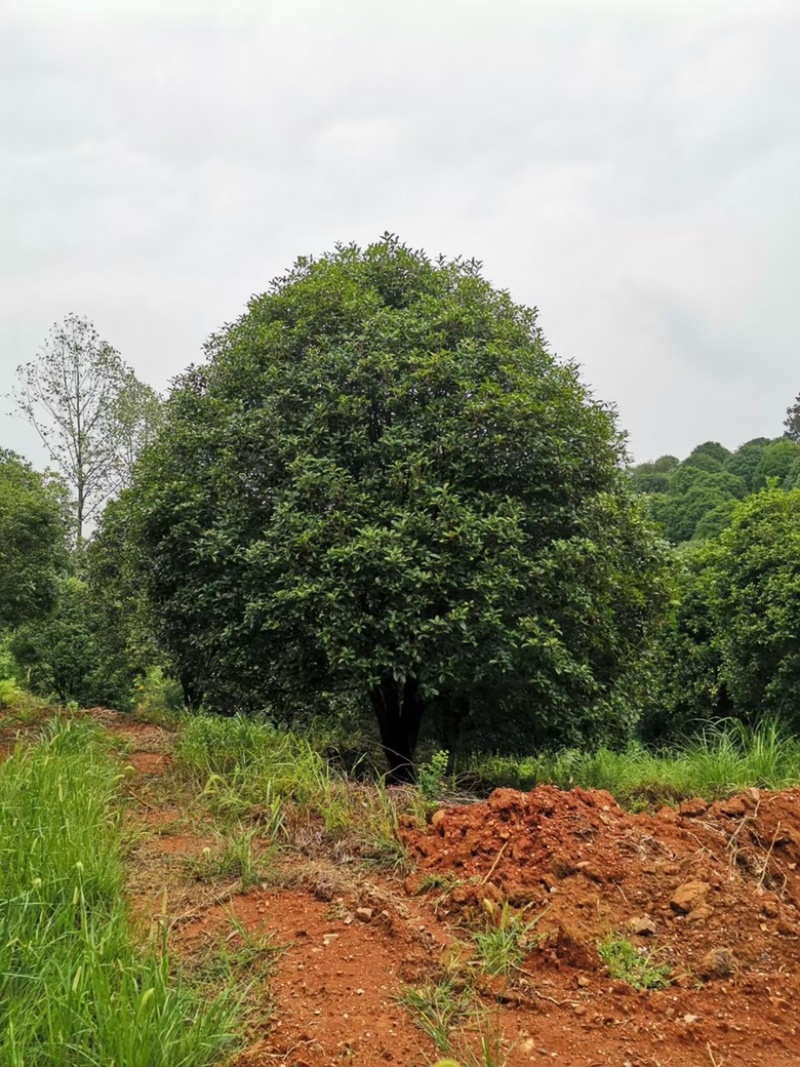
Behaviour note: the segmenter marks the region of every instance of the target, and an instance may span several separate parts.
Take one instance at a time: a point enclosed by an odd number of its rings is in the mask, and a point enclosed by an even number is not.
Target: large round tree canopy
[[[295,706],[316,690],[350,690],[372,700],[394,775],[407,775],[422,715],[429,706],[454,719],[476,716],[534,738],[580,739],[607,707],[615,684],[640,649],[660,597],[660,549],[640,517],[622,472],[623,444],[611,410],[591,398],[573,366],[550,355],[533,312],[488,284],[475,261],[433,261],[387,237],[366,249],[346,245],[319,259],[303,259],[207,345],[207,362],[181,378],[169,402],[167,428],[139,473],[144,535],[165,633],[185,677],[209,705],[230,711]]]

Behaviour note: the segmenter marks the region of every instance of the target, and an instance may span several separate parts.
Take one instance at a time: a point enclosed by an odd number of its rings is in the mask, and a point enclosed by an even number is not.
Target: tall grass
[[[276,836],[282,831],[289,816],[288,805],[319,815],[327,830],[336,831],[349,824],[349,806],[344,779],[334,773],[308,740],[294,733],[276,728],[267,721],[239,716],[228,718],[200,714],[188,721],[180,734],[176,751],[177,764],[203,789],[205,795],[219,811],[238,817],[256,817]]]
[[[68,722],[55,723],[40,744],[18,747],[0,767],[0,1063],[9,1067],[155,1067],[201,1067],[215,1063],[232,1041],[236,1007],[230,997],[204,1004],[171,976],[167,952],[134,944],[123,894],[124,874],[121,859],[123,831],[114,798],[118,769],[99,741],[96,727]]]
[[[257,718],[198,715],[183,725],[176,747],[177,769],[202,791],[205,798],[217,812],[236,821],[257,820],[263,832],[277,840],[296,844],[319,830],[325,840],[348,838],[362,858],[372,859],[384,866],[403,866],[407,857],[397,834],[399,810],[416,810],[422,801],[415,789],[403,794],[386,788],[379,778],[372,786],[356,783],[332,766],[319,750],[314,738],[282,729]]]
[[[484,789],[503,785],[528,790],[539,784],[552,784],[562,788],[580,787],[608,790],[625,806],[634,808],[674,802],[699,795],[710,801],[748,787],[779,789],[800,784],[800,741],[773,719],[752,728],[734,721],[709,728],[700,736],[665,750],[652,750],[640,744],[633,744],[621,752],[600,747],[595,752],[572,749],[526,757],[475,756],[460,771]]]

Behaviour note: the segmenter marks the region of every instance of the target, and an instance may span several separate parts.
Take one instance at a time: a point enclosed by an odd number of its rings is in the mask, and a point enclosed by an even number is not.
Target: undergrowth
[[[653,750],[635,743],[621,752],[602,747],[594,751],[572,749],[526,757],[474,756],[459,768],[462,776],[483,790],[504,786],[529,790],[540,784],[550,784],[566,789],[578,786],[609,791],[624,806],[636,810],[697,796],[712,800],[752,786],[777,790],[800,784],[800,741],[774,721],[765,721],[754,728],[735,722],[709,728],[698,738],[688,740],[669,749]]]
[[[436,981],[431,980],[419,988],[408,987],[400,996],[399,1001],[409,1012],[415,1024],[432,1039],[437,1049],[446,1054],[459,1056],[458,1061],[448,1059],[438,1061],[436,1067],[505,1067],[507,1060],[497,1012],[487,1011],[478,1001],[470,986],[452,976],[445,976]]]
[[[275,842],[298,844],[311,851],[317,845],[348,839],[361,857],[384,866],[402,868],[408,863],[397,832],[400,811],[408,810],[424,818],[424,800],[416,790],[390,790],[378,779],[373,785],[351,782],[341,771],[335,770],[317,749],[313,739],[279,728],[265,720],[240,716],[229,718],[200,715],[187,721],[180,733],[176,749],[177,770],[196,786],[215,814],[232,821],[256,821],[263,836]]]
[[[165,945],[137,945],[132,935],[124,896],[123,831],[114,793],[121,773],[92,724],[54,721],[38,745],[19,745],[0,766],[0,1063],[13,1067],[113,1064],[117,1067],[200,1067],[216,1063],[233,1041],[237,1009],[232,996],[202,1000],[172,975]]]

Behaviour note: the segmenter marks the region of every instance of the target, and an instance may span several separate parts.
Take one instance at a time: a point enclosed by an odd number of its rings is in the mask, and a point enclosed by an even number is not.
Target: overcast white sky
[[[800,285],[800,4],[795,0],[630,0],[426,0],[134,0],[1,0],[0,16],[0,394],[12,388],[15,365],[33,357],[54,322],[72,311],[89,317],[143,379],[160,388],[200,354],[202,342],[300,254],[329,250],[336,240],[368,242],[388,230],[427,252],[476,256],[493,282],[540,309],[540,321],[556,353],[577,360],[598,397],[616,403],[637,460],[687,451],[708,438],[733,446],[755,436],[780,434],[785,408],[800,390],[796,319]],[[40,460],[33,430],[11,418],[0,412],[0,443]]]

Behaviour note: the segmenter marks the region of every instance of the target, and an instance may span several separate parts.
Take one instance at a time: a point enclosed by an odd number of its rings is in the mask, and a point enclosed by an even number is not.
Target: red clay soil
[[[652,814],[627,815],[608,794],[577,789],[566,793],[543,785],[529,794],[497,789],[486,802],[437,812],[426,831],[407,827],[404,837],[422,872],[406,881],[408,892],[419,890],[435,875],[458,880],[438,900],[442,920],[477,925],[486,898],[526,908],[526,919],[541,915],[536,931],[545,937],[524,967],[540,990],[550,980],[554,999],[569,1000],[573,1019],[564,1016],[541,1041],[571,1055],[570,1063],[614,1063],[617,1030],[625,1026],[629,1063],[784,1064],[800,1062],[800,1039],[794,1006],[800,993],[798,955],[800,888],[800,790],[764,794],[754,790],[709,807],[700,799]],[[609,978],[597,952],[597,943],[611,934],[623,936],[671,968],[673,984],[666,990],[637,993]]]
[[[291,888],[263,887],[219,901],[182,899],[170,941],[180,954],[234,935],[232,916],[251,937],[267,936],[284,950],[276,959],[269,995],[270,1018],[252,1032],[250,1045],[228,1067],[430,1067],[440,1055],[396,999],[403,989],[440,977],[448,946],[470,944],[470,934],[487,923],[485,899],[519,908],[543,938],[513,980],[484,980],[480,985],[484,1030],[496,1028],[502,1040],[498,1057],[483,1057],[471,1025],[464,1032],[475,1060],[461,1058],[465,1067],[527,1067],[530,1063],[583,1067],[791,1067],[800,1063],[797,1005],[800,994],[800,791],[749,793],[709,807],[699,800],[652,814],[625,814],[609,794],[541,787],[529,794],[499,789],[485,802],[443,809],[423,829],[407,823],[402,833],[417,870],[405,880],[367,877],[356,864],[346,864],[328,880],[308,878]],[[640,992],[610,977],[599,957],[596,943],[611,934],[622,935],[671,969],[668,988]],[[201,838],[156,832],[176,814],[171,808],[160,821],[157,811],[139,812],[141,827],[152,823],[154,837],[142,847],[162,855],[173,872],[181,854],[196,854]],[[132,749],[163,754],[168,747],[162,735],[125,727]],[[142,873],[133,895],[156,902],[161,867]]]
[[[369,922],[361,921],[334,904],[318,901],[309,891],[287,890],[273,892],[257,890],[210,910],[175,936],[176,948],[213,935],[215,929],[229,929],[233,917],[254,937],[268,936],[272,943],[282,949],[270,987],[274,1006],[271,1028],[233,1061],[232,1067],[275,1067],[276,1063],[294,1067],[326,1067],[330,1064],[414,1064],[423,1067],[436,1061],[434,1045],[414,1026],[406,1010],[397,1002],[397,994],[406,982],[418,980],[441,949],[429,932],[392,916],[387,909],[375,910]]]

